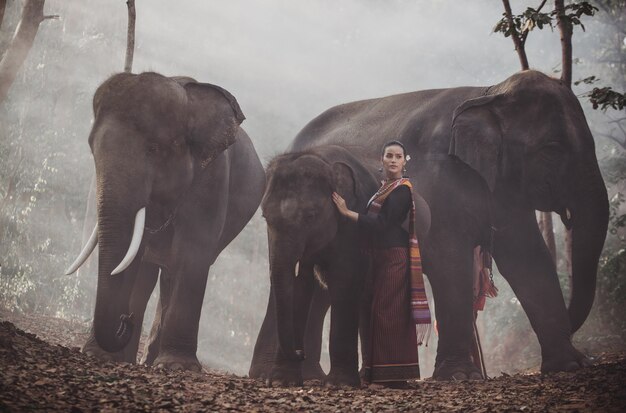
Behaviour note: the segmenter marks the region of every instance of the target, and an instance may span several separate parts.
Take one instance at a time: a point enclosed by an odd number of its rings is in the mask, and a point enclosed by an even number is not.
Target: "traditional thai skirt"
[[[409,261],[409,252],[408,248],[399,247],[369,251],[372,257],[373,292],[370,325],[370,342],[369,349],[362,349],[364,357],[363,375],[366,382],[373,382],[404,381],[420,377],[418,360],[416,326],[411,313],[411,301]]]

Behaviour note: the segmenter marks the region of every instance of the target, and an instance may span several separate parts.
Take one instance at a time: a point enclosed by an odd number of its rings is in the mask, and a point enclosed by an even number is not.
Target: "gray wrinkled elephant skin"
[[[301,152],[324,145],[341,145],[371,171],[379,166],[382,143],[394,139],[401,141],[412,158],[407,167],[411,181],[430,209],[430,229],[419,235],[424,268],[433,289],[439,338],[434,378],[474,377],[476,370],[470,358],[473,332],[472,285],[473,250],[476,245],[491,248],[499,270],[512,287],[523,307],[539,340],[542,354],[542,371],[567,371],[586,365],[585,357],[572,346],[570,337],[584,322],[593,303],[597,267],[608,224],[608,199],[595,155],[593,139],[577,97],[557,80],[530,69],[514,75],[499,84],[488,87],[465,87],[420,91],[344,104],[328,109],[305,126],[292,143],[289,152]],[[537,226],[534,210],[555,211],[572,231],[573,289],[569,307],[565,305],[554,265]],[[491,227],[496,228],[491,245]],[[253,362],[251,371],[259,366]]]
[[[93,101],[94,121],[89,140],[95,163],[98,255],[98,284],[92,333],[83,350],[88,353],[114,360],[135,362],[143,318],[147,302],[158,278],[160,283],[160,294],[157,312],[144,355],[144,362],[167,368],[199,370],[200,366],[196,356],[199,319],[209,269],[219,254],[245,226],[259,205],[265,186],[265,174],[250,139],[240,125],[245,118],[235,98],[224,89],[185,77],[170,78],[154,73],[131,74],[124,73],[112,76],[97,89]],[[145,207],[145,229],[136,229],[141,241],[132,261],[117,275],[111,274],[125,256],[130,244],[136,213]]]

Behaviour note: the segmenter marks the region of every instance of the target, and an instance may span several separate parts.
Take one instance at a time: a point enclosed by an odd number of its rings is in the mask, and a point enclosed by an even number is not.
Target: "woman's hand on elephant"
[[[358,215],[356,212],[349,210],[344,199],[336,192],[332,192],[332,199],[336,206],[340,214],[350,219],[355,222],[358,220]]]
[[[346,215],[348,211],[348,209],[345,200],[336,192],[332,192],[332,199],[341,215]]]

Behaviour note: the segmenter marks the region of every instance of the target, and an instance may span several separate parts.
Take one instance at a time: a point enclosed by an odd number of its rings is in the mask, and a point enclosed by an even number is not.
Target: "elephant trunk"
[[[293,244],[277,242],[270,229],[270,267],[271,287],[274,293],[276,309],[275,310],[280,351],[280,356],[288,360],[300,359],[300,354],[295,347],[294,306],[294,301],[295,267],[298,260],[298,255]]]
[[[584,175],[580,174],[575,181],[580,190],[575,193],[571,204],[572,246],[572,290],[568,310],[572,334],[580,328],[586,319],[590,311],[594,300],[598,265],[599,259],[604,243],[608,226],[609,210],[608,198],[605,186],[596,162],[593,162],[587,170],[592,172]]]
[[[99,179],[98,186],[98,238],[99,252],[97,292],[93,326],[95,338],[102,349],[109,352],[117,352],[124,348],[132,337],[134,328],[132,316],[129,312],[129,304],[136,276],[136,265],[132,265],[117,275],[111,274],[124,258],[130,246],[135,218],[135,213],[146,203],[137,200],[137,195],[123,189],[129,187],[128,182],[110,182],[102,184]],[[136,258],[133,264],[139,264]]]

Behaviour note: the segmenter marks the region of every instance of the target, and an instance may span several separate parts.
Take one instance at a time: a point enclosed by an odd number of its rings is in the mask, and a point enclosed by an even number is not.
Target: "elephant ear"
[[[341,195],[345,200],[348,208],[353,209],[357,201],[358,186],[353,169],[345,162],[334,162],[332,165],[333,176],[335,191]]]
[[[188,100],[188,142],[192,149],[192,153],[199,158],[203,168],[235,142],[239,126],[245,118],[237,101],[234,96],[224,89],[218,86],[206,83],[200,83],[191,78],[185,77],[175,77],[174,80],[184,87]]]
[[[503,141],[501,127],[497,116],[494,111],[496,105],[502,95],[490,95],[468,100],[455,109],[452,125],[452,138],[448,154],[455,156],[467,164],[479,173],[487,183],[493,193],[500,168]]]

